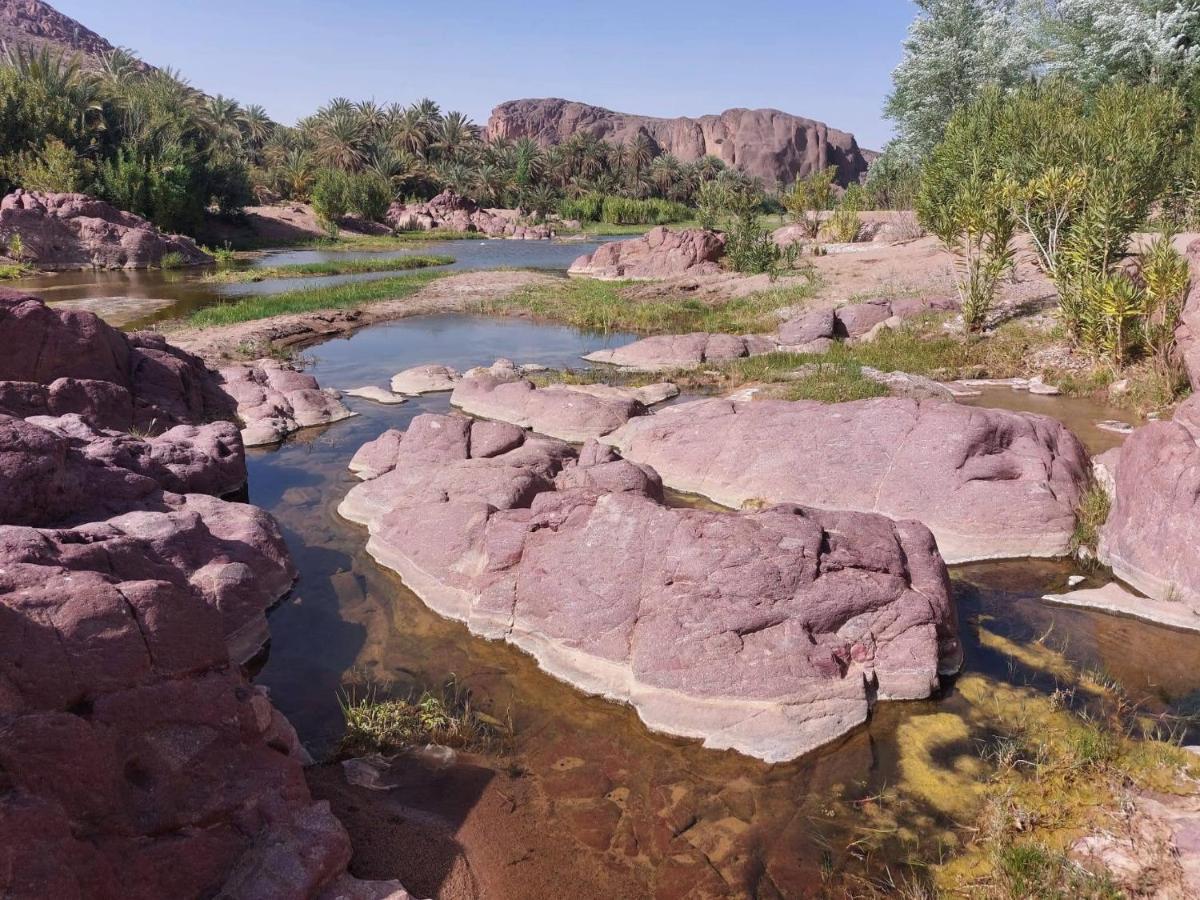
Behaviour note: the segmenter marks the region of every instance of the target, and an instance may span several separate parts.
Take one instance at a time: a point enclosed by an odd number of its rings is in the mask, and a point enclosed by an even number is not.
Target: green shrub
[[[323,169],[316,176],[311,193],[311,203],[317,217],[331,232],[336,233],[337,225],[349,212],[351,200],[351,187],[349,177],[341,171],[332,169]]]
[[[386,178],[374,172],[366,172],[353,176],[350,180],[348,202],[349,208],[362,219],[373,222],[379,222],[383,220],[394,197],[392,187]]]
[[[847,189],[827,223],[826,228],[830,238],[836,243],[854,243],[861,237],[862,225],[860,214],[865,205],[865,194],[862,187],[856,184]]]
[[[87,177],[87,171],[84,163],[74,151],[57,138],[48,138],[37,153],[19,153],[13,167],[13,175],[15,182],[27,190],[36,191],[73,193],[81,190]]]
[[[747,274],[767,273],[776,275],[784,253],[773,239],[771,230],[765,227],[757,216],[750,215],[737,218],[731,223],[726,236],[725,259],[727,265],[734,271]]]
[[[167,270],[172,270],[182,268],[185,264],[185,260],[181,253],[175,251],[171,251],[160,257],[158,265],[160,269]]]
[[[782,197],[783,204],[795,222],[801,226],[809,238],[816,239],[821,228],[823,213],[830,208],[834,199],[833,183],[837,174],[837,167],[828,167],[796,181],[789,192]]]

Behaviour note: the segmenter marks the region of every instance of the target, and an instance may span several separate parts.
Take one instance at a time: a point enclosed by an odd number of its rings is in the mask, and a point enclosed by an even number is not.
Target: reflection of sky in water
[[[601,772],[630,791],[627,808],[652,819],[663,796],[684,795],[696,818],[691,834],[712,835],[744,822],[749,858],[770,868],[777,884],[813,884],[827,846],[846,847],[863,821],[856,812],[829,814],[833,798],[866,798],[899,780],[897,728],[927,712],[969,716],[969,704],[951,685],[941,698],[917,703],[880,703],[868,724],[839,742],[793,763],[775,766],[646,731],[630,708],[585,695],[539,672],[532,660],[506,644],[474,638],[463,626],[433,614],[391,574],[365,555],[366,530],[338,519],[335,506],[356,481],[345,468],[354,450],[389,427],[402,428],[420,411],[448,411],[448,395],[439,393],[392,407],[347,397],[359,416],[327,428],[305,430],[278,449],[250,453],[251,501],[270,509],[279,519],[302,574],[295,593],[271,615],[272,648],[259,678],[314,752],[326,752],[341,731],[336,693],[348,671],[411,690],[438,684],[452,675],[471,688],[478,707],[502,719],[511,713],[522,764],[553,800],[562,789],[556,766],[565,758],[584,770]],[[1042,604],[1037,597],[1063,587],[1075,568],[1065,561],[1019,561],[958,567],[955,588],[968,670],[1049,693],[1057,686],[1053,678],[1014,664],[1003,652],[980,645],[976,628],[981,625],[1018,643],[1038,642],[1063,653],[1076,667],[1106,672],[1154,710],[1175,701],[1187,707],[1200,683],[1200,638],[1129,620]],[[460,367],[490,363],[498,356],[550,365],[578,365],[582,353],[626,340],[629,336],[588,337],[568,328],[464,316],[435,316],[375,327],[309,350],[310,368],[326,386],[386,385],[392,374],[413,365],[435,361]],[[977,757],[979,733],[943,752],[947,766],[959,755]]]

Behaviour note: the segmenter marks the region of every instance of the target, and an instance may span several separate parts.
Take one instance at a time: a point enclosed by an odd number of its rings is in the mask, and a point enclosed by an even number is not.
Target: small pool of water
[[[212,269],[114,271],[92,270],[42,274],[6,283],[6,287],[40,296],[52,305],[91,310],[119,328],[140,328],[185,314],[232,297],[267,294],[392,277],[404,272],[381,272],[309,278],[275,279],[239,284],[217,284],[203,280]],[[448,255],[456,261],[443,269],[451,271],[515,268],[565,272],[578,256],[589,253],[614,237],[599,237],[585,241],[456,240],[413,244],[400,249],[378,252],[327,250],[269,251],[246,266],[252,268],[363,258],[392,258],[415,255]]]
[[[1062,422],[1080,439],[1091,454],[1095,455],[1122,444],[1127,435],[1096,427],[1104,421],[1124,422],[1133,425],[1140,424],[1129,411],[1088,398],[1075,398],[1051,395],[1038,395],[1004,386],[986,386],[980,388],[980,396],[959,398],[959,402],[970,405],[1035,413],[1050,416]]]
[[[916,703],[880,703],[869,723],[833,745],[788,764],[771,766],[731,752],[704,751],[697,743],[648,732],[631,709],[581,693],[539,671],[531,659],[508,645],[473,637],[463,625],[434,615],[393,573],[378,566],[364,551],[365,530],[340,519],[335,508],[356,480],[345,467],[359,446],[389,428],[403,428],[420,412],[449,410],[448,396],[440,393],[390,407],[347,397],[359,416],[326,428],[304,430],[277,449],[250,452],[250,499],[278,517],[301,574],[295,592],[271,615],[272,645],[259,677],[315,755],[329,751],[342,731],[337,691],[349,679],[390,683],[416,691],[455,679],[470,689],[477,707],[514,724],[515,763],[537,782],[563,842],[607,846],[606,864],[643,873],[691,862],[710,875],[715,869],[730,896],[813,896],[830,870],[879,872],[902,861],[900,849],[862,861],[853,849],[863,834],[862,804],[902,779],[899,762],[910,724],[947,715],[970,723],[977,711],[950,682],[941,697]],[[1075,570],[1069,561],[1022,561],[958,566],[952,574],[966,656],[966,672],[1050,694],[1059,684],[1054,674],[1026,666],[981,637],[981,627],[1022,647],[1052,648],[1076,668],[1105,674],[1153,711],[1192,708],[1200,690],[1200,637],[1131,620],[1043,604],[1041,594],[1062,589]],[[309,368],[326,387],[386,384],[391,375],[411,365],[434,362],[466,367],[505,356],[518,361],[577,367],[582,354],[629,340],[629,335],[600,336],[518,320],[441,316],[403,320],[320,345],[307,353]],[[954,829],[953,816],[907,808],[898,826],[921,833]],[[983,736],[973,724],[964,738],[942,749],[947,772],[964,758],[977,759]],[[537,854],[547,847],[513,850]]]

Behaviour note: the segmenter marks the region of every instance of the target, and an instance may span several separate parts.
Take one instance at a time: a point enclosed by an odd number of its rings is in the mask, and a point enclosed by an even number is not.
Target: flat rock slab
[[[778,344],[773,337],[755,335],[745,336],[697,332],[688,334],[651,336],[618,348],[595,351],[582,357],[589,361],[611,365],[634,371],[653,372],[692,368],[707,363],[720,363],[778,350]]]
[[[405,403],[407,398],[403,395],[375,386],[362,386],[343,391],[346,396],[351,396],[369,400],[386,405],[396,405]]]
[[[1075,523],[1075,508],[1088,479],[1088,457],[1080,442],[1060,423],[1045,416],[963,406],[953,403],[884,398],[839,404],[766,400],[742,404],[718,398],[682,403],[634,420],[603,439],[628,459],[654,467],[669,487],[702,495],[735,509],[749,502],[792,502],[825,509],[850,509],[921,521],[935,533],[941,553],[950,562],[998,558],[1059,556],[1068,553]]]
[[[1103,455],[1105,481],[1114,497],[1110,514],[1101,530],[1098,552],[1101,561],[1112,568],[1114,575],[1152,598],[1173,601],[1200,612],[1200,491],[1200,395],[1194,395],[1177,408],[1173,421],[1152,422],[1135,430],[1120,447]]]
[[[652,406],[678,396],[680,392],[678,386],[670,382],[659,382],[641,387],[621,387],[602,384],[561,384],[563,388],[601,398],[610,398],[622,400],[635,400],[646,406]]]
[[[1183,630],[1200,631],[1200,614],[1185,603],[1175,601],[1157,600],[1132,593],[1115,581],[1100,588],[1078,590],[1060,594],[1045,595],[1043,599],[1056,604],[1097,610],[1138,619]]]
[[[813,510],[787,505],[741,514],[664,506],[657,474],[591,442],[578,453],[562,442],[531,436],[499,455],[478,456],[476,431],[489,424],[455,416],[421,415],[405,433],[391,432],[359,451],[379,475],[350,490],[338,511],[369,528],[368,553],[396,572],[434,611],[466,622],[472,632],[514,644],[530,653],[550,673],[585,690],[633,705],[650,728],[703,740],[709,748],[731,748],[772,762],[790,759],[835,739],[864,721],[873,699],[921,699],[936,689],[939,674],[955,671],[962,662],[948,577],[929,530],[914,522],[894,522],[879,515]]]
[[[405,370],[392,377],[391,386],[392,392],[413,396],[429,393],[452,391],[462,376],[453,368],[439,365],[422,365]]]
[[[243,420],[242,438],[247,447],[270,445],[279,443],[290,434],[302,428],[329,424],[357,415],[342,403],[337,391],[321,389],[315,378],[274,360],[264,358],[254,363],[225,367],[219,370],[225,391],[237,401],[237,415]]]
[[[483,373],[460,380],[451,397],[452,405],[470,414],[509,423],[570,442],[581,442],[607,434],[620,427],[632,417],[645,414],[646,408],[639,400],[626,396],[598,396],[592,393],[556,385],[540,388],[525,380],[509,380]]]

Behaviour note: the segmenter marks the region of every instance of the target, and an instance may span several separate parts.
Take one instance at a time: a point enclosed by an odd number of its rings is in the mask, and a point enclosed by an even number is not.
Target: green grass
[[[511,737],[513,727],[473,708],[469,692],[452,679],[438,693],[424,692],[418,696],[388,697],[386,687],[369,686],[360,696],[350,689],[338,697],[346,727],[338,749],[339,755],[347,757],[359,756],[369,753],[394,753],[414,745],[434,744],[480,752],[500,752]]]
[[[18,279],[26,276],[32,274],[34,270],[30,267],[22,263],[4,263],[0,265],[0,281]]]
[[[822,362],[816,364],[801,377],[782,386],[775,394],[783,399],[792,400],[810,400],[826,403],[838,403],[884,396],[890,393],[885,386],[864,376],[860,366],[853,364],[830,362]]]
[[[778,324],[777,309],[802,302],[814,294],[816,285],[809,279],[797,279],[768,291],[738,299],[709,304],[693,298],[638,299],[627,294],[631,283],[588,279],[569,279],[560,282],[531,286],[498,301],[484,304],[480,311],[488,313],[505,313],[521,310],[540,318],[556,320],[582,329],[600,332],[625,331],[646,334],[700,331],[738,333],[751,333],[771,330]]]
[[[1072,539],[1072,549],[1084,547],[1095,553],[1097,549],[1100,531],[1107,519],[1111,509],[1111,499],[1106,490],[1096,482],[1092,482],[1080,500],[1076,513],[1077,517],[1076,527]]]
[[[303,289],[276,294],[245,297],[199,310],[188,316],[187,323],[197,327],[213,327],[289,314],[325,309],[346,308],[374,302],[406,298],[446,273],[439,271],[419,271],[412,274],[377,280]]]
[[[599,236],[613,235],[634,236],[639,236],[658,226],[647,224],[633,224],[623,225],[598,222],[583,222],[579,228],[566,228],[559,225],[554,226],[558,235],[581,234]],[[666,224],[667,228],[676,231],[699,228],[699,224],[696,219]]]
[[[455,262],[454,257],[442,255],[415,255],[383,259],[351,259],[336,261],[306,263],[231,271],[220,271],[208,275],[205,280],[211,282],[234,283],[257,282],[265,280],[400,271],[449,265]]]
[[[181,268],[185,265],[185,261],[181,253],[174,250],[163,255],[159,260],[158,267],[163,270],[172,270]]]

